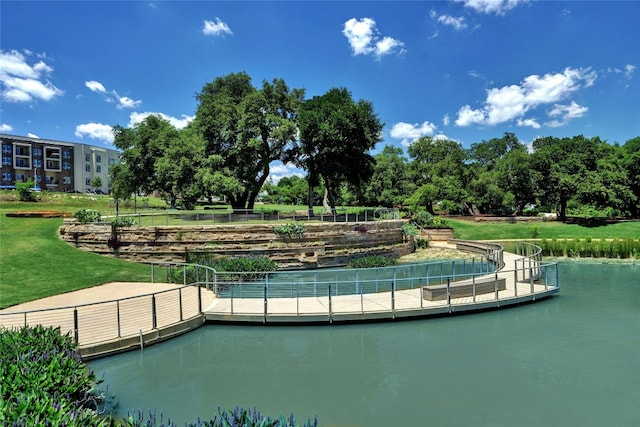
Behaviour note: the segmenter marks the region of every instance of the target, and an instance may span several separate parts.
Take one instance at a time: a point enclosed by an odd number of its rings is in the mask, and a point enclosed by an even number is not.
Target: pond
[[[276,415],[293,412],[299,421],[318,416],[320,426],[393,426],[416,425],[453,426],[483,425],[502,426],[636,426],[640,424],[640,265],[564,263],[560,264],[560,294],[537,303],[495,311],[467,315],[389,323],[325,326],[284,327],[208,325],[181,337],[145,349],[90,362],[90,366],[100,375],[120,403],[119,415],[124,416],[128,409],[156,409],[181,425],[198,417],[210,418],[218,406],[232,409],[236,404],[258,408],[263,414]]]

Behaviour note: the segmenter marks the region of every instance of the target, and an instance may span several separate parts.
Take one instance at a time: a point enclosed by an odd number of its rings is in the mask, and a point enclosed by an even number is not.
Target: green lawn
[[[20,218],[6,217],[7,212],[17,210],[51,210],[74,211],[87,205],[74,206],[75,202],[26,204],[14,202],[1,202],[0,207],[0,309],[19,303],[114,281],[139,281],[150,280],[150,267],[143,265],[101,256],[79,250],[62,241],[57,234],[63,220],[58,218]]]
[[[486,223],[477,223],[472,221],[456,220],[446,220],[455,229],[455,237],[460,239],[483,240],[533,239],[531,227],[537,225],[537,239],[546,239],[559,238],[566,239],[583,239],[589,237],[593,239],[640,238],[640,222],[628,222],[596,227],[587,227],[574,224],[566,224],[556,221],[527,223],[523,222],[517,223],[500,223],[496,222]]]

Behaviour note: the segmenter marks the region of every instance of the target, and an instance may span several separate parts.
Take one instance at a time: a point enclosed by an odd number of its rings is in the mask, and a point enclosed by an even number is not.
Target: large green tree
[[[466,158],[466,153],[459,142],[443,139],[435,139],[429,136],[425,136],[411,143],[408,149],[408,153],[412,160],[409,166],[409,175],[417,187],[414,193],[407,199],[407,203],[415,207],[422,206],[429,212],[433,214],[433,204],[438,201],[448,201],[460,206],[464,205],[468,199],[467,188],[467,178],[465,162]]]
[[[392,207],[402,204],[408,195],[414,191],[415,187],[409,178],[407,172],[408,164],[403,152],[402,148],[386,145],[380,153],[374,156],[375,162],[373,175],[366,187],[365,196],[365,204],[369,206],[377,206]]]
[[[312,196],[313,190],[322,180],[325,186],[325,194],[331,211],[335,214],[336,196],[342,184],[351,184],[359,191],[372,175],[374,160],[369,152],[380,141],[383,125],[374,110],[371,102],[363,100],[354,101],[350,92],[345,88],[333,88],[321,96],[316,96],[306,101],[301,108],[299,117],[300,137],[298,145],[289,154],[296,165],[306,170],[309,187],[309,215],[313,215]]]
[[[629,201],[629,210],[633,217],[638,218],[640,217],[640,136],[627,141],[623,146],[623,165],[627,173],[628,182],[628,187],[633,195]]]
[[[114,145],[122,151],[121,160],[121,166],[111,168],[111,181],[117,196],[124,197],[132,192],[137,195],[142,192],[149,193],[158,189],[158,177],[156,173],[156,162],[165,156],[166,150],[179,136],[178,130],[167,121],[156,115],[149,115],[141,122],[130,128],[125,128],[117,125],[113,127],[114,139]]]
[[[288,145],[293,144],[297,136],[297,113],[304,96],[304,89],[289,89],[283,79],[275,79],[271,82],[264,81],[260,90],[254,87],[248,74],[241,72],[217,78],[213,81],[204,85],[201,91],[196,96],[199,102],[196,113],[195,124],[203,136],[205,143],[205,156],[211,160],[216,170],[209,175],[205,182],[210,182],[213,175],[225,182],[221,189],[234,209],[247,209],[252,210],[256,199],[270,172],[270,163],[276,160],[281,160]]]

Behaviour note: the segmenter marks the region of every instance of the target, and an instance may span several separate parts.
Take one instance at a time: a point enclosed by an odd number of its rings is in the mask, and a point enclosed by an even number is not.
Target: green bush
[[[33,202],[37,201],[33,188],[34,184],[33,180],[30,178],[25,182],[16,182],[15,186],[17,191],[19,195],[19,199],[24,202]]]
[[[542,255],[556,257],[562,256],[571,257],[619,258],[621,259],[636,258],[640,258],[640,239],[615,239],[609,240],[603,239],[595,240],[590,237],[583,239],[566,239],[558,240],[554,238],[550,240],[543,239],[538,243],[542,250]]]
[[[117,227],[130,227],[134,225],[135,224],[135,220],[131,217],[124,217],[120,216],[111,221],[111,225]]]
[[[218,274],[218,280],[226,282],[231,281],[245,281],[260,280],[264,278],[266,273],[276,271],[279,265],[268,257],[211,258],[210,254],[189,254],[187,262],[214,268]],[[193,283],[204,280],[204,271],[198,272],[197,266],[185,266],[187,283]],[[170,279],[173,283],[183,283],[185,276],[185,271],[181,268],[171,270]],[[242,273],[240,274],[228,275],[220,274],[224,272]]]
[[[373,256],[368,256],[352,260],[347,264],[347,268],[371,268],[384,267],[396,265],[397,261],[395,259],[379,255],[375,255]]]
[[[106,397],[95,388],[100,382],[81,360],[76,351],[76,347],[69,335],[61,335],[58,328],[47,328],[38,326],[10,330],[0,329],[0,416],[0,420],[4,425],[23,426],[49,425],[88,426],[108,425],[107,420],[98,416],[105,411]]]
[[[301,238],[306,231],[306,226],[301,223],[295,223],[291,223],[278,225],[273,228],[273,232],[277,235],[283,237],[290,238]]]
[[[416,226],[412,223],[406,223],[401,227],[402,233],[405,236],[415,236],[418,234],[418,230]]]
[[[446,220],[438,216],[431,215],[429,212],[423,210],[417,212],[413,214],[411,218],[411,222],[417,226],[423,228],[436,228],[434,229],[450,228]]]
[[[101,214],[98,210],[82,209],[74,213],[74,217],[81,223],[100,222],[101,220]]]
[[[429,241],[427,238],[421,237],[416,237],[414,240],[416,248],[419,249],[427,249],[429,246]]]

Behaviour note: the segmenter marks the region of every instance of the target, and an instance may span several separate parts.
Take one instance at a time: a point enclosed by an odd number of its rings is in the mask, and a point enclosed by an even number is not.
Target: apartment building
[[[3,134],[0,134],[0,139],[2,154],[2,163],[0,188],[5,189],[15,188],[15,183],[27,181],[30,177],[34,181],[36,188],[44,190],[56,192],[100,190],[105,193],[110,192],[109,177],[109,166],[118,162],[119,152],[115,150],[83,144]],[[92,186],[95,177],[100,177],[101,186],[97,187]]]

